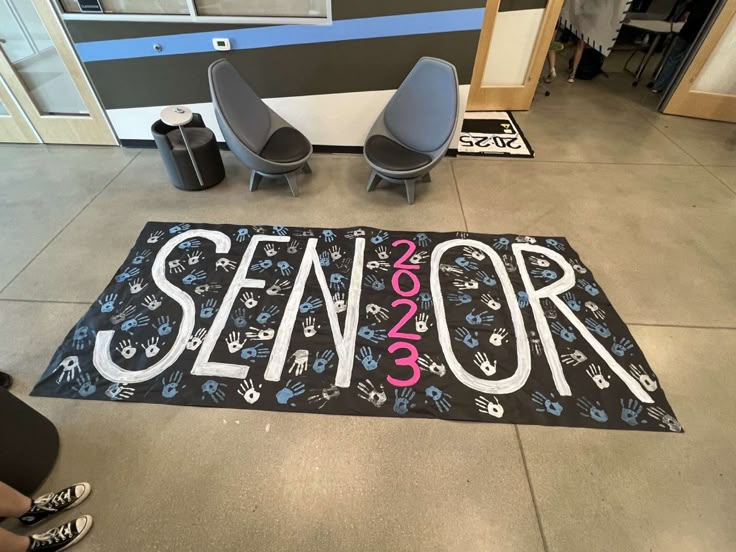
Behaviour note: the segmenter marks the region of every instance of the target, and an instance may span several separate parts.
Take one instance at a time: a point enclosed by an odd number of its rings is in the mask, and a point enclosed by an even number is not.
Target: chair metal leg
[[[371,175],[367,189],[368,192],[374,191],[381,179],[380,175],[374,171],[373,171]]]
[[[406,193],[407,199],[408,204],[414,204],[415,197],[416,179],[412,179],[410,180],[405,180]]]
[[[261,181],[263,177],[263,176],[255,171],[252,171],[250,180],[249,189],[252,192],[257,190]]]
[[[284,175],[291,190],[293,197],[298,197],[299,194],[297,178],[297,173],[295,170],[294,172],[288,173]]]
[[[305,163],[305,164],[302,168],[304,174],[312,174],[312,170],[309,164],[310,163]]]
[[[422,176],[420,181],[423,183],[427,183],[431,182],[431,178],[430,173],[426,173],[426,174]]]

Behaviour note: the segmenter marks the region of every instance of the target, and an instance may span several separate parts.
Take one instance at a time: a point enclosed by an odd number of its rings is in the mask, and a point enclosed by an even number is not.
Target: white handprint
[[[641,384],[647,391],[652,392],[658,388],[658,384],[656,380],[653,375],[651,376],[649,375],[642,365],[638,365],[630,364],[631,373],[634,377],[638,379]]]
[[[191,252],[187,253],[187,261],[188,265],[195,265],[205,258],[200,250],[196,250]]]
[[[182,272],[187,268],[181,263],[183,262],[179,259],[176,259],[169,261],[168,264],[169,271],[177,274]]]
[[[134,357],[137,351],[134,343],[130,340],[122,340],[117,344],[116,350],[126,359],[130,359]]]
[[[275,335],[275,330],[270,328],[262,329],[255,327],[250,327],[248,332],[245,333],[246,338],[264,341],[272,340]]]
[[[389,258],[389,254],[387,248],[384,246],[380,246],[376,251],[377,255],[380,260],[386,260]]]
[[[483,396],[478,396],[475,400],[476,405],[478,406],[479,412],[492,416],[496,418],[500,418],[504,415],[504,410],[495,396],[493,398],[495,402],[490,401],[490,400]]]
[[[337,313],[341,313],[347,310],[347,306],[344,293],[338,292],[333,296],[333,300],[335,305],[335,309]]]
[[[156,231],[158,232],[151,233],[148,238],[147,241],[148,244],[154,244],[158,242],[164,236],[164,232],[160,231]]]
[[[55,383],[59,384],[63,381],[70,382],[76,379],[77,373],[80,369],[79,359],[78,356],[68,356],[61,361],[54,371],[61,369],[61,371]]]
[[[417,363],[420,368],[420,370],[427,371],[440,377],[443,377],[446,373],[446,368],[444,364],[435,362],[428,354],[423,354],[417,361]]]
[[[374,407],[379,408],[388,400],[383,385],[380,385],[380,392],[368,378],[364,382],[360,382],[357,384],[359,397],[371,403]]]
[[[416,253],[410,257],[410,264],[419,265],[424,263],[429,257],[429,252],[421,251]]]
[[[161,338],[157,337],[153,337],[146,341],[144,350],[146,358],[152,358],[159,354],[160,350],[159,343]]]
[[[599,389],[604,389],[610,387],[610,382],[606,380],[602,373],[600,366],[594,364],[590,364],[586,372],[591,379],[592,379]]]
[[[321,327],[318,325],[316,325],[316,321],[314,317],[308,316],[302,324],[303,328],[303,332],[304,336],[308,338],[312,337],[317,334],[317,330]]]
[[[415,328],[417,333],[426,333],[433,324],[429,320],[429,315],[426,313],[420,313],[417,317],[415,321]]]
[[[200,347],[208,331],[204,328],[200,328],[193,334],[189,336],[186,346],[187,350],[195,351]]]
[[[483,303],[493,310],[499,310],[502,306],[500,302],[490,294],[486,293],[481,296],[481,299]]]
[[[366,316],[373,316],[377,322],[388,320],[389,317],[387,309],[376,304],[370,303],[366,305]]]
[[[248,292],[239,300],[244,304],[246,308],[251,309],[258,305],[258,300],[255,298],[253,293]]]
[[[546,268],[550,266],[550,262],[545,259],[539,257],[533,256],[529,256],[529,260],[532,265],[544,268]]]
[[[241,337],[240,332],[233,331],[227,336],[226,342],[229,352],[233,354],[239,352],[244,346],[247,340],[247,339]]]
[[[237,392],[241,395],[246,402],[250,404],[255,404],[259,400],[260,396],[260,392],[256,390],[254,385],[252,379],[244,379],[241,383],[239,388]],[[260,384],[259,388],[263,386]]]
[[[463,280],[457,279],[453,281],[453,285],[460,290],[473,290],[478,289],[479,285],[477,281],[473,279],[467,279]]]
[[[289,374],[293,373],[297,376],[300,376],[307,369],[309,356],[309,351],[302,349],[300,349],[295,351],[292,355],[293,359],[294,359],[289,369]]]
[[[143,306],[149,310],[154,311],[158,309],[162,305],[162,301],[154,295],[150,295],[145,297],[141,306]]]
[[[482,261],[485,259],[485,255],[479,250],[474,248],[468,247],[464,247],[463,252],[467,255],[478,261]]]
[[[264,251],[268,257],[272,257],[276,255],[277,251],[274,245],[270,244],[266,244],[264,247]]]
[[[149,284],[140,278],[128,282],[131,294],[136,294],[143,290]]]
[[[215,266],[216,270],[219,270],[221,267],[227,274],[237,266],[235,262],[223,257],[216,261]]]
[[[497,360],[495,360],[491,363],[486,353],[477,352],[474,358],[474,362],[479,369],[487,376],[491,376],[496,373],[497,367]]]
[[[489,339],[490,344],[497,347],[502,345],[508,335],[508,331],[502,327],[498,329],[494,329]]]
[[[582,351],[578,350],[573,350],[569,353],[561,355],[561,359],[564,364],[573,365],[578,365],[586,361],[587,357]]]

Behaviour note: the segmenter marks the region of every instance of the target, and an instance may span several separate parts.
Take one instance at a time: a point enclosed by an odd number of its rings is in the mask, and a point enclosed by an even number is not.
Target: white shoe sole
[[[59,549],[59,552],[67,549],[76,544],[86,536],[86,535],[91,529],[93,525],[93,520],[92,516],[88,515],[84,515],[77,519],[77,521],[84,520],[85,524],[78,534],[73,540],[63,547]]]

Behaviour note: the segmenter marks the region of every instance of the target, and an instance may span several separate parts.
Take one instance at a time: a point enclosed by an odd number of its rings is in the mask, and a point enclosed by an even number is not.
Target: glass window
[[[162,14],[166,15],[189,14],[186,0],[99,0],[104,13],[117,14]],[[78,0],[61,0],[63,10],[67,13],[80,13],[81,11]]]
[[[326,0],[250,0],[245,2],[241,0],[195,0],[198,15],[235,16],[296,17],[327,17],[327,12]]]
[[[0,116],[3,116],[8,115],[8,112],[4,105],[2,101],[0,101]]]
[[[33,5],[25,0],[0,0],[0,35],[5,40],[0,45],[37,108],[42,114],[84,114],[89,113],[66,67],[63,63]]]

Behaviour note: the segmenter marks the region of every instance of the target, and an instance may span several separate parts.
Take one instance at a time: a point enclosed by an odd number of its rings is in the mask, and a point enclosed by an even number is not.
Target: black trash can
[[[192,121],[183,127],[186,137],[203,180],[204,186],[200,184],[179,128],[167,125],[160,120],[156,121],[151,128],[152,135],[159,151],[169,177],[175,187],[183,190],[194,191],[206,189],[216,185],[224,179],[225,171],[216,138],[213,132],[205,126],[200,114],[194,112]]]

